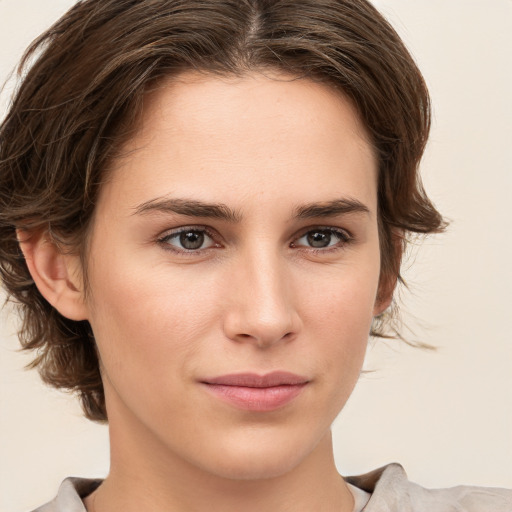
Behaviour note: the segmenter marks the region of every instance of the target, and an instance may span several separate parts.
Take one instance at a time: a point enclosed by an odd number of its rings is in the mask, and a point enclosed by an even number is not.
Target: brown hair
[[[321,81],[341,91],[353,101],[371,137],[379,162],[378,206],[382,261],[380,278],[393,283],[399,277],[399,257],[405,246],[404,233],[429,233],[443,230],[443,220],[423,191],[417,170],[428,136],[430,124],[430,102],[423,78],[396,32],[368,1],[364,0],[89,0],[78,2],[68,13],[29,47],[19,67],[20,75],[29,67],[0,130],[0,274],[11,297],[19,306],[23,322],[19,335],[23,348],[38,351],[32,366],[37,367],[44,381],[54,386],[77,391],[88,419],[106,420],[104,396],[94,338],[88,322],[75,322],[60,315],[41,295],[32,280],[16,239],[16,228],[43,229],[61,243],[84,256],[86,236],[103,174],[122,138],[129,136],[149,85],[188,68],[220,74],[242,74],[250,70],[270,68]],[[386,335],[386,323],[381,320],[378,335]]]

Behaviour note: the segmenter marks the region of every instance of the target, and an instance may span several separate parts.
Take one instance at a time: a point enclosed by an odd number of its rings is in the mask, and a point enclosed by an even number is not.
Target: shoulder
[[[101,484],[102,480],[94,479],[87,479],[71,477],[65,479],[60,486],[56,497],[50,502],[34,510],[33,512],[86,512],[82,499],[91,493]]]
[[[401,465],[394,463],[366,474],[352,477],[345,478],[348,482],[370,493],[371,497],[366,507],[365,512],[475,512],[512,512],[512,490],[497,488],[490,488],[467,486],[461,486],[443,489],[427,489],[409,481],[405,472]]]

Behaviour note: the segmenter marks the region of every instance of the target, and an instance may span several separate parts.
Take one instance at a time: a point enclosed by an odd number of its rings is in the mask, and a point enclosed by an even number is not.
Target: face
[[[351,104],[337,92],[308,80],[253,74],[240,78],[224,78],[186,73],[149,95],[140,128],[113,166],[99,198],[89,244],[87,312],[100,352],[113,443],[151,446],[158,457],[181,461],[203,471],[231,478],[257,478],[285,473],[307,459],[329,437],[330,425],[349,397],[360,372],[373,316],[383,309],[376,301],[380,265],[377,221],[376,162],[364,130]]]

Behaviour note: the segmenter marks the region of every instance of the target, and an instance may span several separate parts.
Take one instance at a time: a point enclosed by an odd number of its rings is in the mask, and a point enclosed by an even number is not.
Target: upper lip
[[[246,387],[263,388],[290,385],[298,385],[307,383],[308,379],[302,376],[288,372],[282,371],[277,371],[261,375],[254,373],[241,373],[224,375],[203,380],[203,383],[215,385],[234,386]]]

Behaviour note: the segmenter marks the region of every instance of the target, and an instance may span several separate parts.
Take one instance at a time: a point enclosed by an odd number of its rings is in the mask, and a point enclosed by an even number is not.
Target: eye
[[[179,252],[192,252],[219,246],[205,228],[183,228],[182,229],[166,234],[158,240],[161,244],[164,244]]]
[[[349,242],[351,240],[351,236],[343,230],[331,228],[319,228],[317,229],[309,230],[292,244],[293,247],[309,247],[315,249],[327,249],[337,247]]]

